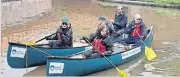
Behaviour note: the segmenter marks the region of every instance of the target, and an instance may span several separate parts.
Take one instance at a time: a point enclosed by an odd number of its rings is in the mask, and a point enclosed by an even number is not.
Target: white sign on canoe
[[[26,52],[26,48],[18,47],[12,47],[10,57],[25,58],[24,57]]]
[[[58,74],[61,73],[59,74],[63,73],[64,65],[64,63],[52,62],[50,62],[49,70],[49,74]]]
[[[122,58],[122,59],[126,59],[127,58],[140,52],[141,52],[141,46],[138,47],[129,51],[125,52],[121,54]]]

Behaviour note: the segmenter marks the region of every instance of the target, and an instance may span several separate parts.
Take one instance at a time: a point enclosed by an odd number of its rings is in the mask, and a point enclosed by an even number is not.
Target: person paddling
[[[113,53],[112,48],[113,44],[112,46],[112,42],[109,36],[109,32],[107,26],[106,25],[103,25],[99,26],[95,34],[90,35],[89,38],[85,37],[81,38],[87,42],[89,41],[89,43],[90,41],[95,48],[96,46],[96,49],[94,49],[94,48],[90,50],[83,53],[87,59],[88,58],[102,57],[103,55],[108,56],[106,55],[111,55]],[[103,54],[98,53],[100,52]],[[96,50],[97,48],[98,50],[99,51]],[[86,41],[87,39],[88,41]]]
[[[134,45],[138,46],[142,43],[141,40],[142,40],[146,37],[147,33],[146,27],[140,15],[138,14],[137,13],[134,17],[134,20],[130,22],[127,28],[123,30],[123,32],[129,34],[129,37],[127,38],[122,38],[121,37],[120,42],[125,45],[130,44],[136,44]]]
[[[50,37],[46,37],[46,40],[51,40],[49,42],[49,46],[52,48],[68,48],[72,47],[73,42],[72,44],[73,40],[72,42],[73,33],[72,31],[71,24],[69,22],[68,18],[64,16],[63,16],[61,20],[62,20],[62,22],[58,29],[57,28],[57,32],[55,36]]]

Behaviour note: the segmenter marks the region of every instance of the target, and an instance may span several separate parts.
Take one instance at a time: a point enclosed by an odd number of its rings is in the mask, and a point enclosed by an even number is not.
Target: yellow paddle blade
[[[146,46],[145,47],[145,54],[148,60],[150,61],[157,57],[154,51],[150,48]]]
[[[34,41],[30,41],[25,43],[27,45],[35,45],[35,42]]]
[[[118,72],[118,74],[123,76],[124,77],[129,77],[127,73],[124,71],[117,68],[116,69]]]

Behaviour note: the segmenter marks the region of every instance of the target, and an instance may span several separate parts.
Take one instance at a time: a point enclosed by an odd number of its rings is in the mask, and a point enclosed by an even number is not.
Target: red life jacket
[[[135,28],[131,31],[130,35],[133,36],[138,36],[141,35],[142,31],[141,32],[140,24],[138,24],[134,26]],[[138,35],[138,34],[139,34],[140,35]]]
[[[106,51],[106,46],[104,46],[102,45],[102,39],[97,39],[96,37],[93,41],[92,44],[96,49],[93,49],[95,52],[98,52],[98,53],[101,52],[102,53]],[[98,51],[96,49],[98,49]],[[98,51],[100,51],[98,52]]]
[[[60,42],[61,40],[61,38],[60,33],[57,33],[57,37]]]

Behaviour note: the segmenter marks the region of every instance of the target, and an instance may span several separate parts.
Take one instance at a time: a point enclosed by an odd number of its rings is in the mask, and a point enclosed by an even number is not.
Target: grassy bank
[[[114,5],[110,2],[98,1],[98,4],[106,8],[107,7],[116,7],[118,6]]]
[[[138,1],[151,2],[163,4],[169,4],[180,5],[180,0],[136,0]]]
[[[176,16],[180,16],[180,11],[178,10],[174,10],[161,8],[155,8],[155,12],[161,15]]]

